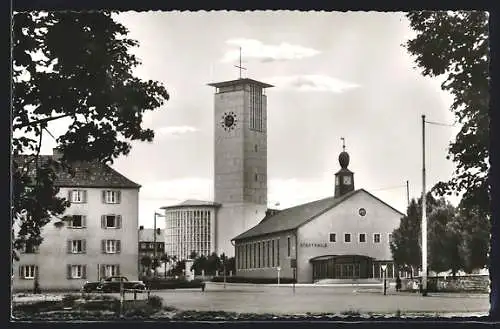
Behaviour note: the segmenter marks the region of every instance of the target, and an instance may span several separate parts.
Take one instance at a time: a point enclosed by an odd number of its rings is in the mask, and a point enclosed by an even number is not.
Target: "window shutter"
[[[105,272],[105,265],[101,265],[100,270],[100,272],[101,278],[105,278],[106,273]]]
[[[84,238],[82,241],[82,253],[86,253],[86,241]]]
[[[106,252],[106,240],[101,240],[101,250],[104,255]]]
[[[115,240],[116,242],[116,252],[119,253],[121,252],[121,241],[119,240]]]
[[[71,240],[67,240],[67,253],[71,253],[72,251],[72,242]]]
[[[34,267],[34,276],[37,278],[39,278],[39,268],[36,264]]]
[[[101,217],[101,228],[106,228],[106,217],[107,216],[103,215]]]
[[[24,278],[23,271],[24,266],[22,265],[20,265],[18,269],[19,269],[19,278],[23,279]]]
[[[82,191],[82,196],[83,200],[82,201],[83,203],[87,203],[87,191],[85,190]]]
[[[69,190],[68,193],[68,201],[70,201],[71,203],[72,199],[72,190]]]
[[[117,228],[121,228],[122,224],[122,217],[121,215],[117,215],[116,218],[116,222],[117,220],[116,226]]]
[[[115,265],[116,267],[116,275],[119,276],[120,274],[120,265]]]
[[[68,264],[67,267],[67,279],[71,279],[72,278],[71,273],[71,265]]]
[[[87,278],[87,275],[86,271],[87,273],[86,269],[86,265],[82,265],[82,278],[85,279]]]
[[[81,219],[82,217],[82,227],[86,227],[86,220],[87,216],[83,215],[82,215]]]
[[[121,202],[121,191],[117,191],[116,194],[116,199],[117,197],[116,202],[116,203],[120,204]]]
[[[106,203],[106,198],[105,200],[106,195],[106,191],[104,189],[102,192],[102,203]]]

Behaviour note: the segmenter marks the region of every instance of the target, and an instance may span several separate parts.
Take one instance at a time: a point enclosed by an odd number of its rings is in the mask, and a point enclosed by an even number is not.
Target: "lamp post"
[[[383,294],[386,295],[386,272],[387,266],[388,265],[384,264],[380,266],[382,267],[381,268],[383,272]]]
[[[154,216],[154,222],[153,241],[153,256],[152,265],[154,269],[154,275],[156,278],[156,271],[157,267],[156,260],[156,255],[157,247],[156,242],[157,228],[156,221],[157,217],[165,217],[164,215],[160,214],[155,211]]]
[[[280,284],[280,272],[281,268],[279,267],[277,267],[277,281],[279,287]]]
[[[139,226],[138,235],[138,245],[137,243],[138,249],[138,278],[140,278],[141,274],[141,264],[140,247],[141,243],[140,234],[143,229],[144,229],[144,226],[140,225],[142,226]]]
[[[425,115],[422,115],[422,218],[421,229],[422,251],[422,295],[427,297],[427,234],[427,227],[426,204],[426,177],[425,154]]]

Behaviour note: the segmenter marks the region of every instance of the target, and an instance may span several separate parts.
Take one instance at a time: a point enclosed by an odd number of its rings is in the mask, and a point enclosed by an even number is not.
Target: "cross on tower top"
[[[239,68],[239,79],[243,78],[242,77],[242,70],[246,70],[246,68],[242,67],[242,61],[241,63],[242,57],[242,49],[240,46],[239,50],[240,49],[239,63],[239,67],[238,65],[233,65],[238,68]]]
[[[343,144],[342,148],[343,146],[343,150],[345,153],[345,139],[346,138],[342,137],[341,138]]]

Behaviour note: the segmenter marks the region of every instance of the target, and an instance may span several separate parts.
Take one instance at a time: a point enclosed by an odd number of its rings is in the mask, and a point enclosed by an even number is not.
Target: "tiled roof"
[[[222,206],[218,203],[210,201],[196,200],[189,199],[182,202],[176,205],[168,206],[161,207],[160,209],[168,209],[184,207],[198,207],[202,206],[209,207],[218,207]]]
[[[139,241],[142,242],[153,242],[154,240],[154,234],[153,236],[154,229],[150,228],[145,228],[141,230],[139,230]],[[163,241],[164,239],[164,231],[165,230],[161,229],[159,234],[156,235],[156,241]]]
[[[261,222],[252,228],[232,239],[234,240],[240,240],[272,233],[291,230],[295,229],[338,205],[352,196],[361,191],[363,191],[386,205],[403,216],[403,214],[363,189],[357,189],[359,190],[352,191],[338,198],[332,197],[327,198],[307,203],[286,209],[280,211],[264,218]]]
[[[56,172],[57,178],[55,184],[59,187],[91,187],[128,188],[140,188],[140,185],[130,180],[106,164],[99,162],[82,162],[78,161],[71,164],[74,171],[74,175],[71,174],[62,170]],[[54,157],[50,155],[39,155],[39,163],[43,164]],[[27,161],[33,156],[21,155],[14,158],[15,161]]]

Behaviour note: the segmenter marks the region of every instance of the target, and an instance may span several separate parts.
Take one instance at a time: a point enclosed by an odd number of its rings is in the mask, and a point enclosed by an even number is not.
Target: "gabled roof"
[[[78,187],[101,188],[140,188],[140,185],[130,180],[111,167],[103,163],[97,161],[87,162],[78,161],[71,164],[71,166],[74,171],[74,175],[62,169],[56,171],[56,177],[55,185],[59,187]],[[13,161],[26,162],[34,158],[30,155],[21,155],[13,157]],[[39,155],[39,164],[45,164],[50,160],[55,160],[52,155]],[[35,163],[34,162],[29,166],[28,170],[33,171]]]
[[[169,209],[187,207],[219,207],[222,205],[220,204],[212,201],[208,201],[198,200],[188,199],[176,205],[168,206],[161,207],[160,209]]]
[[[345,194],[338,198],[330,197],[285,209],[271,216],[267,216],[258,224],[252,228],[232,239],[233,240],[239,240],[279,232],[293,230],[303,225],[329,210],[340,204],[354,195],[362,191],[381,202],[393,210],[404,216],[405,215],[365,190],[363,189],[359,189]]]
[[[150,228],[145,228],[141,230],[139,230],[139,242],[153,242],[154,240],[154,229]],[[159,234],[156,235],[156,242],[160,242],[164,240],[164,231],[165,230],[161,229]]]

